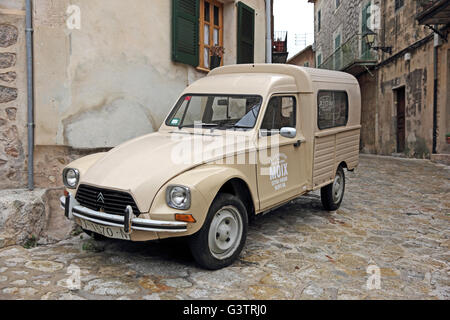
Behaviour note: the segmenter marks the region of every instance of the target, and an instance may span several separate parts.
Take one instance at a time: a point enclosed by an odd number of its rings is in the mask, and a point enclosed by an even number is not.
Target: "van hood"
[[[221,134],[196,134],[180,131],[181,132],[163,133],[157,132],[133,139],[114,148],[102,156],[81,176],[80,184],[87,184],[112,189],[128,191],[133,195],[141,212],[149,212],[151,204],[158,191],[163,185],[176,176],[189,169],[204,163],[214,161],[247,149],[251,140],[246,136],[240,134],[238,146],[234,147],[236,139],[227,138]]]

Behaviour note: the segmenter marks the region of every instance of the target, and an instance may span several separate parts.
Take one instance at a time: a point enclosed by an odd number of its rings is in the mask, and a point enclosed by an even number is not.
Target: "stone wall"
[[[405,101],[406,139],[405,154],[410,157],[429,158],[432,152],[433,128],[434,49],[433,32],[424,26],[418,24],[415,17],[421,9],[416,1],[405,1],[403,7],[396,11],[393,1],[387,1],[386,5],[382,8],[384,29],[379,33],[383,45],[392,47],[393,55],[383,53],[380,57],[380,64],[377,69],[378,77],[378,91],[377,95],[378,107],[378,142],[376,152],[383,154],[391,154],[397,152],[397,110],[394,90],[403,87],[405,88]],[[448,43],[442,42],[439,47],[438,54],[438,140],[437,151],[441,152],[448,148],[445,142],[445,134],[449,128],[446,122],[449,110],[447,94],[449,84],[448,77]],[[429,39],[417,46],[412,46],[423,39]],[[403,54],[395,55],[403,49],[408,50]],[[405,53],[410,54],[410,60],[405,59]]]
[[[316,54],[322,54],[322,62],[326,60],[334,51],[334,38],[337,33],[341,33],[341,44],[345,43],[350,38],[357,33],[361,33],[361,14],[362,6],[371,0],[340,0],[340,6],[336,8],[335,4],[336,0],[316,0],[314,9],[315,17],[315,34]],[[321,12],[321,27],[319,32],[317,18],[319,9]],[[374,0],[373,3],[378,4],[379,0]]]
[[[424,26],[419,25],[415,17],[422,9],[418,1],[404,1],[404,5],[396,10],[394,1],[364,0],[353,0],[341,1],[341,5],[335,9],[335,0],[315,0],[315,42],[316,56],[321,53],[323,62],[334,52],[334,38],[339,32],[342,36],[341,43],[345,43],[353,34],[361,33],[362,8],[370,2],[381,9],[380,29],[373,30],[378,33],[375,45],[392,47],[392,54],[378,51],[378,65],[369,72],[356,75],[361,86],[362,114],[361,147],[363,151],[389,155],[397,152],[397,110],[394,91],[399,88],[405,87],[406,130],[405,134],[406,138],[405,155],[410,157],[429,158],[432,151],[433,131],[433,90],[434,86],[433,55],[433,32]],[[450,153],[450,146],[446,142],[446,133],[450,132],[450,51],[449,43],[441,41],[438,51],[438,108],[437,117],[438,127],[437,152]],[[321,30],[318,31],[317,13],[321,10]],[[405,60],[405,53],[410,54],[410,60]],[[429,39],[418,45],[414,45],[423,39]]]
[[[27,133],[26,124],[26,67],[25,34],[24,30],[25,24],[25,13],[19,5],[20,1],[15,2],[14,4],[2,1],[0,3],[0,189],[6,188],[21,187],[26,185],[26,137]],[[9,8],[5,9],[7,3]]]
[[[377,92],[376,88],[377,84],[377,73],[364,73],[358,77],[361,93],[361,130],[360,151],[366,153],[376,153],[376,126],[377,102]]]

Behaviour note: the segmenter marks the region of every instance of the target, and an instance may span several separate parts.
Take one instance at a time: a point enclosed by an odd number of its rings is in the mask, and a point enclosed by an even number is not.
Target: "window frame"
[[[200,0],[199,11],[199,63],[197,68],[201,70],[210,71],[210,61],[208,61],[208,67],[205,66],[204,55],[204,49],[214,47],[214,29],[217,27],[214,24],[214,6],[217,6],[219,9],[219,37],[218,46],[223,46],[223,25],[224,21],[223,16],[223,3],[216,0]],[[210,20],[208,23],[204,18],[204,14],[205,2],[208,2],[210,6],[210,14],[209,16]],[[209,45],[205,45],[204,40],[204,28],[205,24],[209,25]],[[223,56],[220,65],[223,66]],[[210,59],[210,50],[207,57]]]
[[[318,21],[317,25],[317,29],[319,29],[316,31],[320,32],[321,30],[321,9],[319,9],[317,13],[317,21]]]
[[[316,101],[317,107],[317,126],[319,130],[324,130],[347,126],[348,122],[349,114],[349,108],[350,110],[349,103],[348,94],[347,90],[339,90],[325,89],[321,89],[317,91],[317,97]],[[320,127],[319,118],[319,94],[322,92],[344,92],[346,97],[346,107],[347,105],[345,119],[345,124],[336,126],[334,126],[323,128]]]
[[[258,129],[259,133],[259,135],[264,137],[268,136],[272,136],[274,134],[280,134],[280,129],[270,129],[270,130],[262,128],[263,123],[266,115],[268,111],[268,108],[270,103],[273,98],[293,98],[294,102],[294,107],[293,105],[294,113],[294,126],[293,128],[297,129],[297,108],[298,110],[297,101],[297,96],[294,94],[276,94],[274,95],[273,95],[269,98],[263,115],[261,115],[261,121]],[[262,135],[262,130],[266,131],[267,135]]]
[[[340,1],[342,0],[335,0],[335,9],[338,9],[340,6],[342,2]]]

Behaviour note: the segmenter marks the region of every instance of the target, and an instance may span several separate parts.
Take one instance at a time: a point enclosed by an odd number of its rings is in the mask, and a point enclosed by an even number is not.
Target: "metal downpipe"
[[[28,141],[28,189],[33,191],[34,187],[34,166],[33,168],[34,160],[34,97],[33,74],[33,34],[32,11],[32,0],[26,0],[26,41],[27,63],[27,119]]]
[[[272,31],[271,23],[272,25],[271,18],[272,13],[271,2],[272,0],[265,0],[266,14],[266,63],[272,63]]]

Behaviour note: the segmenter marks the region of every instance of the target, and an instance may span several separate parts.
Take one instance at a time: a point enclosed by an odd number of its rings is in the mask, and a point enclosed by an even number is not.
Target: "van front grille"
[[[82,206],[95,211],[99,211],[111,214],[124,215],[125,208],[129,205],[131,206],[135,215],[139,216],[140,212],[133,198],[129,193],[120,191],[112,190],[90,186],[81,184],[78,189],[75,198],[80,204]]]

